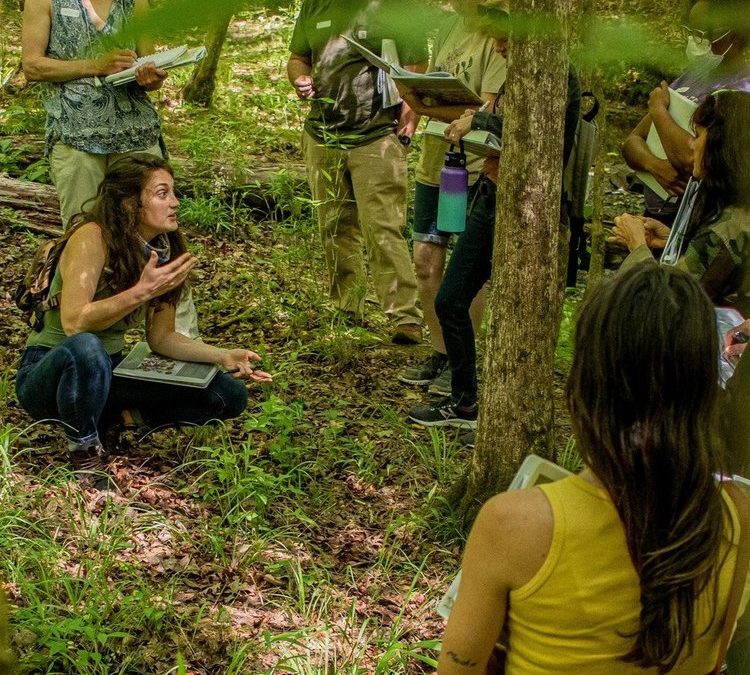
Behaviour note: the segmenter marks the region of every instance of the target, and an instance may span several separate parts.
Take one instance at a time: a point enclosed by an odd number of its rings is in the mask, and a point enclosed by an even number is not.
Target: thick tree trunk
[[[57,194],[54,186],[0,176],[0,225],[18,225],[27,226],[31,229],[53,236],[57,236],[62,233],[59,205]]]
[[[485,498],[507,486],[526,454],[533,453],[549,457],[553,448],[553,359],[560,312],[560,209],[563,133],[568,71],[567,22],[571,0],[516,0],[511,7],[512,16],[533,27],[528,38],[511,39],[504,111],[503,148],[499,178],[491,292],[484,375],[476,449],[467,477],[460,513],[469,521]],[[537,32],[554,24],[553,32]]]
[[[210,25],[207,36],[207,56],[197,64],[188,83],[183,90],[183,99],[188,102],[204,106],[209,106],[215,89],[215,79],[218,63],[222,48],[232,16],[230,14]]]

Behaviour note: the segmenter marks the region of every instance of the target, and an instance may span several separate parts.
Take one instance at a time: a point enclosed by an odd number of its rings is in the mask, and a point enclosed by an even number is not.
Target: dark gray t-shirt
[[[376,54],[380,54],[384,37],[395,40],[401,63],[405,65],[427,61],[426,39],[421,31],[406,31],[405,26],[414,22],[413,3],[409,0],[304,0],[293,34],[290,47],[291,53],[311,58],[315,96],[304,128],[317,140],[352,146],[362,145],[396,130],[401,106],[382,108],[382,95],[378,90],[378,69],[370,64],[342,38],[341,33],[353,37]]]

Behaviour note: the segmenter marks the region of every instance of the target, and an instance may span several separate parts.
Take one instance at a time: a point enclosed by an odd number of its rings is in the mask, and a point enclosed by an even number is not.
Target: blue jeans
[[[90,333],[81,333],[69,337],[53,348],[31,347],[25,350],[16,378],[16,392],[20,403],[33,419],[40,420],[54,420],[62,422],[69,440],[78,443],[88,443],[98,440],[100,421],[117,417],[123,409],[136,409],[150,428],[183,424],[202,424],[212,420],[228,419],[240,415],[247,407],[247,392],[244,382],[221,372],[203,389],[113,377],[113,368],[122,357],[109,355],[98,338]]]
[[[458,238],[435,301],[435,308],[442,330],[451,371],[452,398],[454,403],[466,406],[473,405],[477,400],[477,383],[475,338],[469,311],[472,301],[491,276],[495,215],[496,186],[489,178],[482,176],[472,187],[469,194],[470,204],[465,230]]]

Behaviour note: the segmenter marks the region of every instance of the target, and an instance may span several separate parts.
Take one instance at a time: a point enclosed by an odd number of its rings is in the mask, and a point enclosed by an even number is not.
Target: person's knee
[[[433,244],[425,243],[421,242],[414,245],[414,261],[415,273],[419,281],[438,283],[442,277],[444,267],[445,255],[445,251],[444,247]]]
[[[89,376],[103,375],[107,378],[111,376],[112,367],[110,357],[100,339],[91,333],[84,332],[68,337],[62,344],[75,364],[76,368]]]
[[[470,301],[468,302],[458,294],[448,284],[442,283],[435,300],[435,311],[438,318],[441,322],[450,321],[454,323],[463,320],[470,321],[469,315]]]
[[[239,416],[246,410],[248,402],[248,392],[244,381],[227,376],[222,380],[220,391],[217,392],[221,400],[221,409],[217,414],[222,419],[231,419]]]

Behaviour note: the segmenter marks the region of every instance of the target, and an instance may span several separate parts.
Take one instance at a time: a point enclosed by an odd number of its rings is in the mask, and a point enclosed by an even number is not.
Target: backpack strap
[[[598,99],[594,93],[590,91],[585,91],[581,93],[581,98],[591,98],[593,102],[590,109],[585,113],[581,113],[581,118],[585,121],[590,123],[595,119],[600,109],[600,103]]]
[[[732,482],[723,482],[723,487],[731,498],[737,511],[740,528],[736,562],[721,637],[719,652],[716,664],[710,675],[718,675],[722,670],[736,622],[742,596],[750,562],[750,537],[748,537],[748,529],[750,525],[750,504],[740,488]]]

